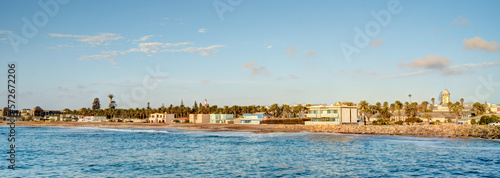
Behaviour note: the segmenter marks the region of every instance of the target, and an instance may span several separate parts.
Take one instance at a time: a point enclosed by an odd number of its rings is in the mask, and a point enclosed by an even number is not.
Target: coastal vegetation
[[[110,100],[109,107],[102,110],[99,98],[95,98],[92,104],[92,108],[82,108],[78,110],[63,109],[63,113],[68,114],[94,116],[106,116],[109,118],[136,118],[143,119],[148,118],[151,113],[169,113],[174,114],[176,118],[188,117],[191,114],[232,114],[236,117],[242,117],[243,114],[248,113],[256,113],[261,112],[276,118],[291,118],[300,117],[307,112],[306,106],[300,104],[292,106],[285,104],[280,105],[276,103],[268,107],[259,105],[239,106],[238,105],[218,107],[217,105],[209,105],[205,106],[195,101],[192,107],[185,106],[182,100],[181,105],[177,106],[171,105],[167,107],[163,106],[156,108],[151,108],[148,101],[146,108],[138,108],[120,109],[116,108],[117,104],[116,102],[112,100],[114,96],[111,94],[107,96]]]

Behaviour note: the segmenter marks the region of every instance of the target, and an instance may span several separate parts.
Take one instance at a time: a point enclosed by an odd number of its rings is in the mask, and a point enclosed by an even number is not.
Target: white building
[[[322,104],[320,105],[313,105],[308,107],[309,113],[305,116],[312,119],[310,121],[306,121],[304,125],[329,125],[352,124],[358,124],[358,110],[357,106],[347,106],[339,104],[331,105]]]
[[[226,123],[226,120],[230,118],[233,118],[234,117],[233,114],[210,114],[210,123]]]
[[[189,114],[189,122],[192,123],[210,123],[210,114]]]
[[[175,120],[175,116],[174,114],[160,113],[153,113],[155,114],[151,114],[147,121],[149,123],[172,123],[173,120]]]

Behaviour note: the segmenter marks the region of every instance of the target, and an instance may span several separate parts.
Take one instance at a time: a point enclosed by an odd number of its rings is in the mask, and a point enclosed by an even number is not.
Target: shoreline
[[[496,139],[500,139],[500,127],[496,126],[466,125],[445,124],[441,125],[367,125],[365,126],[343,125],[276,125],[272,124],[268,125],[241,124],[176,124],[142,123],[127,123],[105,122],[43,122],[17,121],[15,126],[36,127],[87,127],[110,128],[135,128],[139,129],[150,128],[156,129],[160,128],[167,129],[173,129],[193,131],[224,132],[248,132],[264,134],[267,133],[298,133],[302,132],[319,133],[336,133],[349,134],[372,135],[385,135],[404,136],[417,137],[440,138],[473,138]],[[8,126],[6,122],[0,122],[0,126]]]

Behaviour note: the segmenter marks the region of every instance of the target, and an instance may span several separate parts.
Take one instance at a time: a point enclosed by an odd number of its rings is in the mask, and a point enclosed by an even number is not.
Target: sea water
[[[15,170],[7,169],[9,156],[8,127],[0,127],[0,150],[2,154],[0,177],[175,177],[322,177],[353,177],[385,176],[460,177],[480,177],[487,176],[496,177],[500,176],[500,140],[441,138],[423,138],[396,136],[383,136],[339,134],[293,133],[258,134],[243,132],[220,132],[186,131],[171,129],[124,129],[90,128],[30,127],[16,127],[16,161]]]

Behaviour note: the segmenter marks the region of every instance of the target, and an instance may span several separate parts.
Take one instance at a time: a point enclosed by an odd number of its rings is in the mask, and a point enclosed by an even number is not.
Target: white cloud
[[[474,50],[486,50],[490,52],[492,52],[500,50],[500,46],[499,43],[493,40],[489,42],[482,38],[477,36],[470,39],[464,39],[463,41],[464,47],[465,49]]]
[[[178,43],[164,43],[164,46],[162,47],[172,47],[181,46],[185,46],[194,45],[194,43],[190,42],[182,42]]]
[[[425,57],[426,58],[417,59],[409,63],[405,64],[405,65],[411,67],[412,68],[434,68],[432,69],[439,68],[443,68],[449,65],[450,64],[450,60],[448,58],[440,56],[441,55],[434,55],[432,54]],[[397,64],[400,66],[404,65],[404,64],[402,63]]]
[[[93,59],[102,60],[114,61],[115,59],[110,55],[99,54],[97,55],[88,55],[82,56],[78,59],[81,60],[89,60]]]
[[[139,39],[133,41],[145,41],[151,38],[152,37],[154,37],[154,35],[147,35],[142,37]]]
[[[0,30],[0,34],[9,34],[13,32],[13,31],[4,30]]]
[[[79,35],[72,35],[58,34],[50,33],[52,34],[48,34],[52,37],[59,37],[76,38],[76,40],[82,42],[87,43],[93,45],[100,45],[104,44],[105,45],[110,41],[112,41],[122,39],[124,38],[119,35],[120,34],[106,33],[98,33],[100,34],[95,36]]]
[[[124,55],[128,52],[122,51],[114,50],[116,51],[102,51],[103,54],[105,54],[113,56],[122,55]]]
[[[206,33],[208,31],[204,28],[201,28],[197,31],[200,33]]]
[[[470,22],[469,19],[468,19],[463,16],[460,16],[453,20],[454,23],[464,25],[468,24]]]
[[[191,47],[183,49],[183,51],[190,53],[194,53],[199,54],[203,56],[211,56],[218,52],[217,48],[223,47],[223,45],[212,45],[214,46],[202,47]]]
[[[374,40],[372,44],[372,46],[377,47],[384,45],[383,44],[383,40],[379,38],[379,39]]]
[[[247,68],[252,67],[256,65],[256,62],[254,61],[252,61],[248,63],[244,63],[242,66],[245,68]]]
[[[161,46],[162,48],[163,44],[164,43],[153,42],[149,42],[151,43],[141,43],[137,46],[140,48],[134,48],[128,51],[131,52],[136,52],[153,53],[157,53]]]
[[[0,42],[1,41],[7,40],[7,38],[0,38]]]
[[[270,45],[265,48],[268,48],[269,49],[273,47],[274,46]]]
[[[134,48],[129,50],[128,52],[138,52],[151,53],[155,54],[162,48],[172,47],[183,46],[191,45],[195,44],[191,42],[171,43],[164,43],[154,42],[151,42],[147,43],[142,43],[138,44],[138,47],[140,48]],[[164,51],[177,52],[179,51],[161,50]]]

